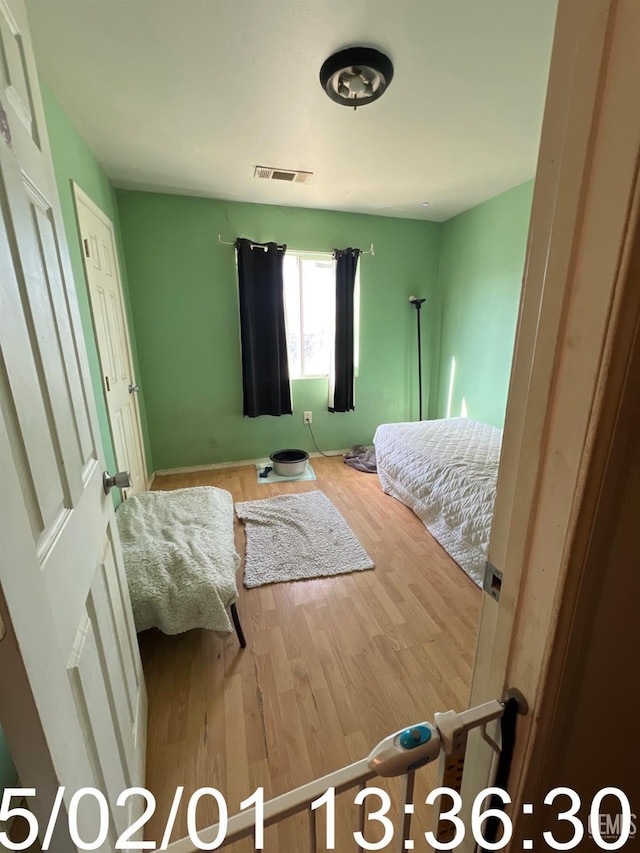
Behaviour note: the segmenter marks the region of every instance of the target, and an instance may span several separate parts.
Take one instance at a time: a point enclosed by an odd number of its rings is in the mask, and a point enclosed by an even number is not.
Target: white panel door
[[[126,809],[112,806],[123,788],[143,784],[146,728],[146,694],[112,503],[102,488],[103,462],[83,340],[58,201],[26,15],[21,0],[0,0],[0,439],[0,612],[8,631],[0,643],[0,715],[23,785],[38,789],[28,805],[44,820],[51,805],[50,798],[57,784],[66,786],[63,809],[52,851],[75,850],[65,828],[64,814],[74,790],[91,785],[105,792],[111,808],[107,836],[97,850],[110,851],[131,817]],[[78,821],[82,839],[91,840],[97,833],[96,812],[87,804],[79,809]]]
[[[104,388],[118,470],[129,470],[132,485],[125,496],[146,490],[147,486],[137,393],[118,262],[112,223],[79,188],[74,187],[76,206],[82,241],[82,249],[91,302],[94,325],[102,371]]]

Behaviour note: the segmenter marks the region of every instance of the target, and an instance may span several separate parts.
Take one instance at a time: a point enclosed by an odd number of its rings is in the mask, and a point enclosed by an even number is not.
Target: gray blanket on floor
[[[355,469],[367,473],[377,473],[377,468],[375,450],[374,448],[367,448],[362,445],[356,445],[352,450],[344,454],[343,458],[345,463]]]

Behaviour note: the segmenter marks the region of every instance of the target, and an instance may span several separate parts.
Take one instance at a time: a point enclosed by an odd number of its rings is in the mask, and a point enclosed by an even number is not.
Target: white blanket
[[[482,584],[492,522],[502,435],[502,429],[468,419],[455,418],[413,423],[386,424],[379,426],[374,437],[379,477],[384,491],[409,506],[450,555],[477,584]]]
[[[146,492],[132,497],[120,506],[116,514],[137,632],[154,626],[168,634],[176,634],[195,628],[204,628],[227,633],[232,630],[226,608],[238,599],[235,574],[241,560],[235,549],[233,531],[233,501],[229,492],[213,487],[200,487],[179,490]]]

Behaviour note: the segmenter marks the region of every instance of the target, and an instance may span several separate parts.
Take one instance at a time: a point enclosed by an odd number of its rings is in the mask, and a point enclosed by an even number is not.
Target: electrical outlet
[[[210,440],[212,450],[213,449],[217,449],[220,447],[220,443],[219,438],[218,436],[212,436]]]
[[[303,424],[311,424],[312,422],[312,412],[310,411],[305,411],[303,414]]]

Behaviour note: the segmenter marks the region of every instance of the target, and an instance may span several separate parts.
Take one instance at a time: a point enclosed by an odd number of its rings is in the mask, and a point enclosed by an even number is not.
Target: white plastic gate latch
[[[387,777],[401,775],[426,764],[438,757],[441,747],[441,741],[437,728],[429,722],[423,722],[397,732],[389,736],[379,743],[370,754],[368,758],[368,766],[378,775]]]

